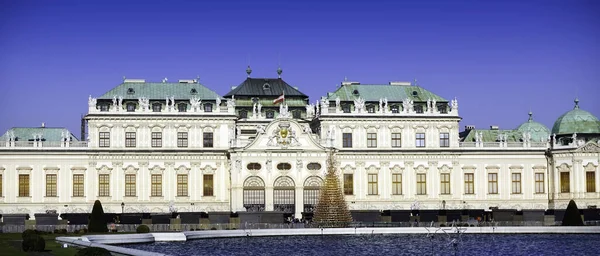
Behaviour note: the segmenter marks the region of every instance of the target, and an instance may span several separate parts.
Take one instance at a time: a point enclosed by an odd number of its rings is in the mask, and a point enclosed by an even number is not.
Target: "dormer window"
[[[270,119],[274,118],[274,112],[273,110],[270,110],[266,111],[266,118],[270,118]]]
[[[368,113],[375,113],[375,106],[371,105],[368,105],[366,108]]]
[[[353,92],[354,95],[359,95],[359,91],[355,89]]]
[[[242,119],[246,119],[247,117],[248,111],[244,110],[243,110],[239,112],[239,118]]]
[[[417,91],[413,91],[412,93],[413,97],[417,97],[418,96],[418,92]]]
[[[187,104],[183,103],[181,103],[177,105],[178,109],[178,112],[186,112],[187,110]]]
[[[127,103],[126,108],[128,113],[129,112],[134,112],[136,108],[136,104],[134,103]]]
[[[135,90],[133,88],[129,88],[128,87],[127,94],[131,94],[130,95],[135,93]]]
[[[423,113],[423,106],[419,105],[415,105],[414,107],[414,111],[417,113]]]
[[[439,103],[441,104],[437,104],[437,108],[438,112],[440,112],[442,114],[447,114],[447,104],[443,103]]]
[[[301,111],[297,110],[298,111],[293,111],[292,114],[293,114],[293,118],[298,119],[302,118],[301,117]]]
[[[399,106],[397,105],[392,105],[391,108],[391,112],[394,113],[399,113]]]
[[[162,105],[160,103],[156,103],[152,105],[152,111],[155,112],[161,112]]]
[[[100,104],[99,107],[101,112],[108,112],[110,107],[109,106],[108,104]]]
[[[344,104],[343,106],[342,104],[342,109],[343,113],[350,113],[350,105],[348,104]]]
[[[269,83],[265,83],[263,86],[263,90],[270,90],[270,84]]]
[[[193,87],[190,91],[190,94],[195,95],[197,94],[197,90],[194,88]]]
[[[212,104],[210,103],[205,103],[204,106],[204,112],[212,112]]]

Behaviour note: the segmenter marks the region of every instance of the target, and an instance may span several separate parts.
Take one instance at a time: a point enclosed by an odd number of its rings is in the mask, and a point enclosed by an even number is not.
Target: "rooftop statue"
[[[90,108],[95,108],[96,106],[97,100],[96,98],[92,98],[91,95],[90,95],[88,99],[88,104]]]

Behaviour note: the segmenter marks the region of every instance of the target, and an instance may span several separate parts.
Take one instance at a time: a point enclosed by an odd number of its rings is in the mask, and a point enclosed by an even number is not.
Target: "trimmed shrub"
[[[136,230],[137,233],[149,233],[150,231],[149,227],[146,225],[141,225],[137,227]]]
[[[27,235],[24,231],[22,235],[24,237],[22,243],[22,247],[23,251],[34,251],[41,252],[45,250],[45,242],[44,238],[36,233],[34,233],[28,232]]]
[[[562,220],[562,226],[583,226],[584,224],[577,206],[574,200],[570,200]]]
[[[106,219],[104,218],[104,214],[102,206],[100,201],[96,200],[94,204],[88,225],[88,228],[89,232],[99,232],[101,233],[108,232],[107,223]]]
[[[37,235],[37,231],[32,229],[29,229],[25,230],[22,234],[22,238],[23,240],[27,240],[30,236],[35,235]]]
[[[111,253],[107,249],[98,247],[88,247],[80,250],[74,255],[77,256],[111,256]]]

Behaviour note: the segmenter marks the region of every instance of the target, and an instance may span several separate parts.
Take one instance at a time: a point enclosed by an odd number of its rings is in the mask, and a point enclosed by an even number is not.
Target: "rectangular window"
[[[416,147],[425,147],[425,133],[416,133],[416,141],[415,143]]]
[[[203,147],[212,148],[213,146],[213,133],[211,132],[204,132],[203,135]]]
[[[46,197],[56,197],[57,195],[57,175],[55,174],[47,174],[46,177]]]
[[[213,196],[214,194],[214,189],[213,185],[214,185],[213,179],[213,175],[211,174],[205,174],[207,175],[203,175],[203,195],[206,196]]]
[[[98,179],[99,185],[99,191],[98,196],[101,197],[106,197],[110,196],[110,175],[108,174],[99,174],[99,181]]]
[[[392,174],[392,194],[395,195],[402,195],[402,174]]]
[[[353,174],[344,174],[344,195],[353,195]]]
[[[425,195],[427,194],[426,187],[426,174],[417,174],[417,195]]]
[[[160,174],[152,174],[151,177],[151,196],[154,197],[161,197],[162,195],[162,175]]]
[[[161,112],[162,106],[163,105],[156,103],[158,104],[153,104],[152,107],[152,111],[155,112]]]
[[[351,148],[352,146],[352,133],[343,133],[343,147],[346,148]]]
[[[521,173],[512,173],[512,193],[515,194],[521,194]]]
[[[188,132],[178,132],[177,135],[177,146],[180,147],[184,147],[182,148],[188,147]]]
[[[437,105],[437,109],[439,112],[439,113],[443,114],[447,114],[448,104],[446,103],[438,103]]]
[[[84,175],[82,174],[74,174],[73,177],[73,197],[83,197],[84,195]]]
[[[442,194],[446,195],[450,194],[450,174],[446,173],[441,173],[440,176],[441,187],[440,194]]]
[[[543,193],[545,192],[544,179],[544,173],[535,173],[535,193]]]
[[[399,113],[399,106],[397,105],[392,105],[391,108],[391,112],[394,113]]]
[[[99,132],[99,147],[110,147],[110,132]]]
[[[136,175],[134,174],[126,174],[125,177],[125,196],[130,197],[135,197],[136,195]]]
[[[20,174],[19,177],[19,197],[28,197],[30,196],[29,189],[29,175],[27,174]]]
[[[391,145],[393,148],[397,148],[401,147],[401,133],[392,133],[391,136]]]
[[[136,147],[136,132],[126,132],[125,135],[125,146],[128,147]]]
[[[292,114],[293,114],[293,118],[296,119],[300,119],[301,117],[301,111],[293,111]]]
[[[368,174],[368,194],[371,195],[377,195],[378,193],[378,178],[377,174]]]
[[[423,110],[423,106],[421,105],[414,105],[414,107],[413,108],[416,113],[421,113],[425,112]]]
[[[560,183],[561,193],[569,193],[570,191],[570,173],[568,172],[561,172],[560,175]]]
[[[440,133],[440,147],[449,147],[449,133]]]
[[[151,146],[154,147],[162,147],[162,132],[152,132],[151,135]]]
[[[177,177],[177,196],[181,197],[185,197],[188,196],[188,175],[186,174],[178,174]]]
[[[370,148],[376,148],[377,146],[377,134],[375,133],[367,133],[367,147]]]
[[[214,106],[210,103],[206,103],[205,105],[204,103],[204,112],[212,112],[212,108],[213,110],[212,106]]]
[[[343,106],[342,104],[342,109],[343,113],[350,113],[351,110],[350,105],[346,104],[344,104]]]
[[[465,194],[474,194],[474,174],[472,173],[468,173],[464,174]]]
[[[498,174],[496,173],[489,173],[488,176],[488,193],[491,194],[498,194]]]
[[[183,104],[185,103],[181,104],[178,104],[178,112],[186,112],[187,110],[187,104]]]
[[[586,192],[596,192],[595,177],[595,172],[591,171],[592,172],[586,172]]]
[[[108,104],[101,104],[100,107],[100,111],[103,112],[108,112],[110,107]]]

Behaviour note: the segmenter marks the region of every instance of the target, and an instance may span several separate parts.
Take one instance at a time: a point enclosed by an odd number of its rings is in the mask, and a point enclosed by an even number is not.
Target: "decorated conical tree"
[[[320,227],[347,227],[350,222],[352,222],[352,218],[347,206],[337,172],[335,168],[336,164],[333,153],[329,153],[327,161],[327,171],[323,186],[321,187],[319,200],[314,212],[313,221]]]
[[[584,224],[577,206],[574,200],[570,200],[562,220],[562,226],[583,226]]]
[[[103,208],[100,201],[96,200],[93,207],[91,215],[89,221],[88,228],[89,232],[108,232],[107,223],[107,222],[104,215]]]

